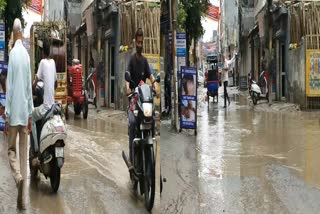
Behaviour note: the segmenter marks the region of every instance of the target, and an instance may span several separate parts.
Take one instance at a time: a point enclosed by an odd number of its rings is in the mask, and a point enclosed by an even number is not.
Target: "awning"
[[[75,36],[80,34],[86,31],[86,22],[82,22],[80,26],[76,31],[74,35]]]
[[[258,25],[259,24],[254,24],[256,25],[252,28],[254,29],[251,29],[248,35],[248,38],[249,36],[250,38],[253,33],[258,32],[258,28],[259,30]]]
[[[287,8],[283,7],[279,7],[274,11],[273,12],[273,21],[276,22],[282,17],[286,17],[287,16],[289,12]]]
[[[108,19],[110,15],[115,14],[119,13],[118,12],[118,7],[116,5],[112,4],[109,5],[105,8],[103,9],[102,18],[102,22],[104,22]]]

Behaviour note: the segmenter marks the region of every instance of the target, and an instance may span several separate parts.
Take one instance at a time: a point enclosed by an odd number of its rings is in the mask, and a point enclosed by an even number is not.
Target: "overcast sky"
[[[207,18],[203,18],[205,19],[202,19],[202,24],[205,30],[205,35],[204,33],[203,40],[204,42],[208,41],[212,38],[213,30],[217,30],[218,28],[218,22],[212,20]],[[24,30],[24,37],[30,37],[30,28],[33,22],[40,21],[41,21],[41,16],[29,10],[27,13],[24,9],[23,14],[23,16],[26,21],[27,21],[27,25],[25,29]],[[219,6],[219,0],[210,0],[211,3],[216,6]]]
[[[39,15],[30,10],[27,10],[23,9],[23,16],[24,20],[28,23],[27,24],[24,30],[23,35],[25,38],[29,38],[30,36],[30,30],[31,26],[33,23],[34,22],[40,22],[41,20],[41,15]]]
[[[205,33],[203,37],[203,41],[206,42],[212,39],[213,31],[218,29],[218,22],[214,21],[211,19],[206,18],[202,20],[202,26],[204,27],[205,31]],[[219,0],[210,0],[211,3],[216,6],[219,6]]]

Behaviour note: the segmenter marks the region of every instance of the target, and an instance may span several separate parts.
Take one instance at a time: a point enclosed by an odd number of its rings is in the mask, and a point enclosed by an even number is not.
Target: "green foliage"
[[[8,33],[10,33],[14,22],[15,18],[19,18],[24,26],[24,20],[22,16],[22,5],[20,0],[10,0],[9,2],[8,0],[4,13],[6,28],[8,29]]]
[[[205,16],[207,12],[209,4],[209,0],[181,0],[179,4],[178,19],[178,26],[182,28],[181,29],[185,31],[187,35],[187,51],[189,51],[192,40],[197,41],[204,34],[204,30],[202,25],[201,22],[201,18]]]
[[[187,15],[187,14],[184,9],[183,7],[179,7],[177,15],[177,30],[180,31],[185,31],[185,27],[184,27]]]
[[[5,9],[7,2],[6,0],[0,0],[0,17],[2,17],[2,15]]]
[[[31,1],[27,0],[21,0],[23,1],[17,0],[0,0],[0,9],[2,5],[3,7],[2,1],[5,1],[6,5],[5,5],[4,9],[1,14],[4,20],[5,26],[6,43],[6,47],[8,46],[8,43],[12,29],[15,18],[19,18],[20,19],[23,26],[25,26],[25,24],[24,20],[22,16],[22,9],[26,2],[27,3]],[[5,48],[6,52],[5,54],[7,56],[5,57],[7,61],[8,59],[8,49],[7,47],[6,50]]]

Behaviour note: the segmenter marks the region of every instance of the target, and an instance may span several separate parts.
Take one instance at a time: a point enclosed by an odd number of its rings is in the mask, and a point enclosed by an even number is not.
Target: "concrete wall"
[[[257,16],[259,13],[263,8],[266,4],[268,2],[265,0],[255,0],[254,5],[255,9],[254,7],[254,16]]]
[[[117,15],[113,17],[113,29],[114,29],[116,33],[115,34],[115,61],[115,108],[118,109],[125,110],[124,106],[126,103],[122,101],[121,102],[123,95],[123,91],[119,91],[120,89],[124,89],[122,86],[126,84],[122,82],[124,79],[124,73],[127,69],[127,65],[125,68],[121,67],[119,62],[121,61],[122,57],[119,53],[118,51],[120,47],[121,38],[120,35],[121,35],[120,30],[120,17],[121,16]],[[128,56],[125,57],[125,61],[129,60]]]
[[[239,82],[241,89],[244,89],[248,87],[247,82],[248,73],[251,71],[251,53],[250,42],[249,38],[245,39],[244,39],[241,41],[239,51],[240,51],[239,68],[240,82]]]
[[[44,4],[44,9],[45,21],[60,21],[64,19],[64,1],[50,0],[46,0]]]
[[[250,33],[249,32],[253,29],[255,23],[254,14],[254,8],[246,8],[244,7],[240,10],[242,10],[242,18],[241,22],[242,34],[246,36]]]
[[[244,40],[246,41],[242,41],[240,53],[240,68],[239,66],[240,72],[240,76],[247,76],[251,69],[251,51],[250,46],[249,39]]]
[[[287,86],[287,99],[288,101],[293,103],[300,104],[301,108],[305,108],[305,93],[306,95],[305,86],[305,61],[306,57],[305,52],[305,43],[303,39],[302,41],[303,45],[299,48],[293,50],[289,50],[288,53],[289,62],[288,65],[288,71],[287,81],[288,85]]]
[[[125,72],[127,69],[128,63],[130,58],[132,54],[130,51],[126,53],[119,53],[118,55],[119,59],[118,64],[119,68],[117,72],[116,89],[117,102],[115,104],[117,109],[122,110],[126,110],[126,109],[128,105],[128,99],[126,95],[126,89],[125,76]]]
[[[82,19],[81,10],[81,3],[79,3],[69,2],[68,15],[68,20],[70,23],[70,27],[71,33],[75,33],[76,30],[80,27]]]
[[[94,0],[82,0],[81,3],[81,13],[83,13],[88,7],[93,1],[94,3]]]
[[[222,42],[221,47],[223,52],[227,51],[228,46],[232,45],[239,46],[238,42],[239,34],[239,17],[238,19],[239,8],[238,10],[239,5],[238,1],[231,1],[223,0],[225,1],[221,1],[221,16],[220,23],[222,30]]]

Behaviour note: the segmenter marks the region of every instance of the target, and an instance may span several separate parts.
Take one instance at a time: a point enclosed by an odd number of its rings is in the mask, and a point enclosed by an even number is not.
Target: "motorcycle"
[[[141,196],[144,194],[145,206],[148,211],[152,210],[154,204],[155,190],[155,161],[154,146],[156,142],[155,136],[154,125],[155,121],[154,96],[156,92],[148,85],[141,81],[139,85],[128,97],[134,113],[137,122],[135,134],[137,135],[133,141],[132,152],[132,164],[128,159],[127,155],[122,151],[123,158],[129,170],[130,178],[133,183],[134,191],[137,191],[138,185],[139,184]],[[124,73],[126,81],[133,83],[129,72]],[[155,81],[159,83],[160,81],[159,75]]]
[[[46,178],[50,177],[50,182],[53,192],[57,192],[60,184],[61,170],[64,163],[64,151],[65,141],[67,137],[67,131],[65,123],[63,119],[63,109],[61,103],[55,103],[46,113],[44,117],[40,120],[36,122],[37,136],[34,136],[34,133],[30,134],[30,139],[31,145],[29,151],[29,163],[30,173],[32,178],[36,178],[39,170]],[[36,107],[41,105],[43,101],[44,85],[43,81],[38,81],[37,85],[34,92],[34,106]],[[37,137],[38,141],[38,146],[34,141],[34,137]]]
[[[249,91],[249,93],[253,102],[254,105],[256,105],[259,100],[266,99],[269,103],[269,96],[268,85],[268,81],[264,71],[260,74],[259,81],[260,79],[260,84],[256,83],[253,79],[250,80]],[[261,89],[265,89],[263,93]]]

